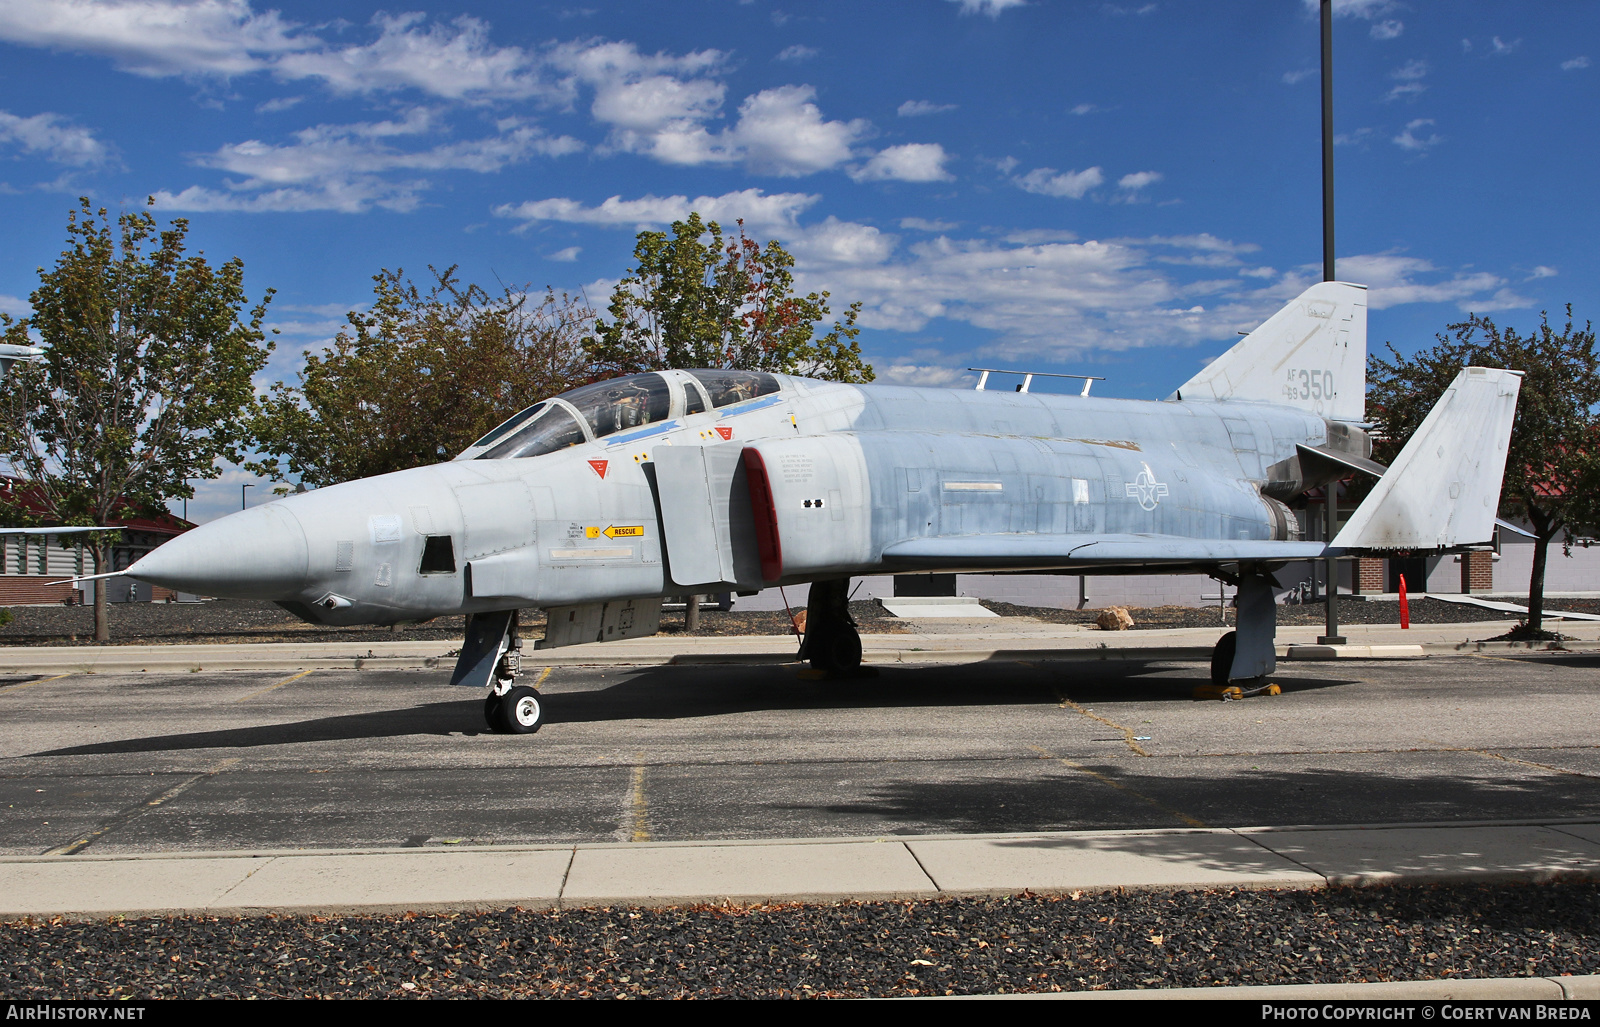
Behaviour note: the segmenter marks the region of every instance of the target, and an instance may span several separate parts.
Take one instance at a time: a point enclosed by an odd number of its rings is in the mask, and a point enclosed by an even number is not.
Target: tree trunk
[[[686,633],[694,633],[699,629],[700,610],[700,595],[690,595],[686,597],[685,626]]]
[[[1543,599],[1549,542],[1560,529],[1559,522],[1530,504],[1528,508],[1529,520],[1535,531],[1534,549],[1529,583],[1528,606],[1529,614],[1527,626],[1530,633],[1542,630]]]
[[[106,590],[107,579],[95,580],[94,618],[95,642],[109,642],[109,608]],[[107,573],[112,559],[111,546],[108,542],[92,545],[95,574]]]

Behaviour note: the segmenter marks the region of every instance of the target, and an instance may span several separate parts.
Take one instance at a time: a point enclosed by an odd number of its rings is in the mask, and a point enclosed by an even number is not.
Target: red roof
[[[164,510],[152,517],[140,516],[108,519],[107,526],[154,534],[179,535],[195,527],[194,523],[175,516]],[[26,481],[12,477],[0,476],[0,499],[8,504],[19,506],[38,516],[45,516],[44,504],[39,500],[37,488]]]

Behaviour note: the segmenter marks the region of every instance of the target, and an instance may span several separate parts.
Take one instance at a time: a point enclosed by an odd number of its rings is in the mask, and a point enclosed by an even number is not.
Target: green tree
[[[733,368],[788,373],[848,382],[868,382],[874,378],[872,367],[861,358],[856,321],[861,304],[855,302],[827,333],[817,336],[817,326],[831,315],[828,292],[797,295],[794,290],[793,257],[774,239],[763,247],[745,234],[741,220],[737,234],[726,238],[720,225],[692,213],[686,221],[673,222],[670,233],[647,231],[637,234],[634,265],[614,289],[609,309],[611,320],[598,320],[584,347],[606,376],[669,368]]]
[[[309,353],[296,383],[277,382],[260,402],[250,430],[260,456],[246,466],[278,481],[295,478],[309,486],[320,486],[448,460],[514,411],[591,378],[580,341],[590,329],[594,313],[581,301],[547,292],[537,303],[525,292],[506,288],[496,296],[475,285],[461,285],[453,267],[432,273],[434,282],[425,292],[396,270],[374,275],[374,303],[367,313],[351,312],[332,345],[318,354]]]
[[[254,398],[251,376],[264,365],[272,348],[261,328],[272,289],[252,308],[243,290],[243,262],[236,257],[215,268],[201,254],[184,255],[188,221],[177,218],[162,232],[148,211],[122,213],[115,221],[84,199],[67,220],[68,245],[51,270],[38,269],[40,284],[30,295],[32,314],[20,321],[0,315],[7,343],[44,345],[41,361],[15,364],[6,380],[0,416],[4,452],[16,474],[29,483],[42,521],[66,525],[103,524],[118,517],[163,512],[167,500],[194,494],[186,479],[218,477],[222,462],[242,459],[242,415]],[[96,574],[110,571],[112,535],[95,534],[91,542]],[[95,639],[109,640],[109,621],[104,587],[95,589]]]
[[[1405,358],[1389,343],[1390,360],[1375,354],[1368,361],[1368,412],[1379,436],[1374,455],[1385,462],[1392,460],[1463,366],[1492,366],[1524,372],[1508,453],[1500,507],[1501,516],[1525,518],[1535,537],[1529,589],[1528,633],[1542,632],[1543,595],[1549,543],[1561,536],[1569,552],[1576,530],[1596,524],[1595,486],[1600,477],[1600,415],[1600,373],[1592,324],[1576,329],[1568,306],[1565,327],[1558,332],[1543,313],[1538,329],[1525,335],[1477,314],[1447,328],[1434,346]]]

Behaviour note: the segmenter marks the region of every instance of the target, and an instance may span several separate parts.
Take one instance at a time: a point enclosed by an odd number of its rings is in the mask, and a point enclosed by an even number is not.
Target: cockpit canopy
[[[780,391],[781,386],[773,374],[732,370],[694,370],[686,372],[652,372],[630,375],[583,386],[520,411],[475,442],[466,453],[478,459],[504,459],[539,456],[608,435],[665,421],[673,416],[685,416],[731,405]]]

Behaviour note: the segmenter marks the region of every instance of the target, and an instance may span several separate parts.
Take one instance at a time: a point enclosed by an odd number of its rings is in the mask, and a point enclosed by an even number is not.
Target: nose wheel
[[[538,731],[543,721],[543,709],[540,694],[530,686],[512,686],[502,695],[492,693],[486,698],[484,708],[485,718],[490,728],[497,733],[520,734],[530,734]]]
[[[809,661],[814,669],[836,677],[854,676],[861,670],[862,646],[858,630],[848,611],[848,579],[829,581],[819,581],[812,584],[807,609],[806,634],[802,644],[800,657]]]

